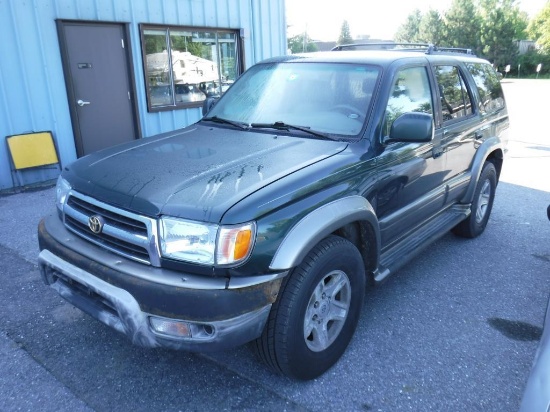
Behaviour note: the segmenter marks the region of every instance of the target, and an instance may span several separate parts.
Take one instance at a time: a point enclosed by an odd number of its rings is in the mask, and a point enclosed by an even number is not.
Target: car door
[[[451,204],[457,201],[464,193],[470,180],[470,173],[471,163],[484,131],[484,127],[480,122],[478,110],[475,106],[472,90],[466,81],[464,70],[457,62],[450,63],[438,63],[433,66],[434,73],[437,84],[438,102],[436,111],[441,126],[436,132],[441,141],[441,147],[444,153],[445,165],[445,181],[446,193],[445,204]]]
[[[444,159],[439,141],[435,139],[427,143],[392,143],[384,145],[382,151],[377,160],[378,178],[376,193],[372,200],[379,219],[383,250],[391,246],[442,209],[445,195],[444,182]],[[401,115],[408,112],[434,113],[433,94],[433,83],[426,64],[401,68],[396,71],[387,94],[387,101],[382,128],[382,136],[388,136],[393,121]]]

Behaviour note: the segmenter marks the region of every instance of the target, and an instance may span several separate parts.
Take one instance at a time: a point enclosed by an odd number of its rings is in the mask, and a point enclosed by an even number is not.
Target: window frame
[[[479,110],[476,104],[477,100],[474,95],[467,77],[469,73],[462,65],[456,62],[440,61],[431,63],[434,80],[436,85],[435,89],[437,105],[437,116],[440,120],[441,126],[448,125],[460,122],[475,116]],[[462,88],[462,92],[464,107],[466,107],[465,96],[469,98],[471,105],[471,112],[462,116],[449,119],[444,119],[443,115],[442,98],[439,87],[440,86],[437,74],[437,67],[441,66],[448,66],[456,68]],[[464,90],[466,91],[466,95],[464,95]]]
[[[400,72],[411,69],[424,69],[425,79],[427,83],[431,106],[432,113],[427,113],[432,115],[435,125],[439,109],[437,105],[434,89],[434,82],[432,70],[430,66],[424,63],[416,63],[407,64],[397,67],[391,76],[391,78],[384,102],[385,102],[380,129],[380,141],[383,141],[386,129],[389,132],[391,124],[386,124],[387,108],[392,98],[393,89],[398,79]],[[403,112],[402,114],[409,113],[407,112]],[[428,112],[420,112],[424,114]]]
[[[202,107],[206,98],[204,100],[188,102],[177,102],[175,98],[176,90],[172,70],[169,74],[169,85],[172,95],[172,103],[164,105],[152,105],[150,92],[151,86],[149,76],[147,69],[147,56],[146,49],[145,32],[149,30],[154,30],[165,31],[166,48],[168,56],[169,65],[172,66],[171,40],[172,32],[190,31],[191,32],[214,32],[216,35],[215,40],[217,49],[220,45],[219,38],[219,34],[231,34],[235,36],[235,53],[236,65],[235,63],[236,74],[235,79],[239,77],[244,71],[244,48],[242,44],[241,30],[228,28],[214,27],[192,26],[166,25],[141,23],[139,27],[141,46],[141,58],[143,70],[145,93],[148,112],[160,112]],[[220,53],[217,53],[217,60],[215,63],[218,68],[218,79],[221,88],[221,58]]]
[[[315,61],[297,61],[292,60],[261,62],[251,67],[235,82],[232,92],[212,108],[207,117],[215,116],[243,124],[271,124],[279,121],[310,128],[314,131],[343,140],[355,141],[362,138],[374,101],[373,93],[380,80],[382,69],[379,65],[353,62]],[[323,124],[318,119],[328,119],[330,115],[330,108],[338,107],[349,110],[355,117],[345,116],[357,121],[357,129],[346,130],[341,119]],[[288,134],[301,136],[305,133],[296,130],[284,130]],[[339,122],[342,126],[326,130],[327,125],[333,125]],[[268,128],[262,129],[256,130],[271,133]],[[258,108],[258,113],[252,113]],[[311,139],[311,134],[306,134]]]
[[[478,109],[481,114],[485,115],[493,113],[503,109],[505,107],[504,100],[504,94],[500,82],[494,69],[490,63],[486,62],[468,62],[464,64],[477,90],[477,95],[479,100],[478,105]],[[487,82],[493,82],[498,85],[497,88],[498,95],[493,97],[491,89],[490,91]],[[480,70],[484,73],[482,75],[483,87],[478,84],[478,76],[475,76],[473,71]],[[485,93],[488,93],[490,98],[488,102],[484,102],[483,98]]]

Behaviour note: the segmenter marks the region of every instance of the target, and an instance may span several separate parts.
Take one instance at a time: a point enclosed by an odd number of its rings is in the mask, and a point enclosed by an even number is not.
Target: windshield
[[[227,91],[223,97],[208,113],[208,117],[217,117],[250,125],[280,123],[299,126],[323,133],[350,136],[354,136],[360,133],[365,119],[379,71],[377,67],[353,64],[294,62],[259,64],[252,67]]]

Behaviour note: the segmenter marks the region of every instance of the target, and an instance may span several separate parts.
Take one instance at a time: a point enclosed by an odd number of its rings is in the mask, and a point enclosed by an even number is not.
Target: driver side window
[[[385,137],[388,135],[392,124],[398,117],[407,112],[419,112],[433,114],[433,107],[431,93],[427,72],[425,67],[413,67],[400,70],[395,77],[386,109],[386,113],[383,131]]]

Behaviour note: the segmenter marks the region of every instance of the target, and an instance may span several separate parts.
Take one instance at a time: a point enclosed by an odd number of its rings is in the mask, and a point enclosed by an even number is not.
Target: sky
[[[307,31],[309,37],[314,40],[327,41],[336,41],[339,36],[343,20],[347,20],[349,25],[352,37],[355,38],[359,35],[369,35],[371,39],[391,40],[398,27],[405,22],[408,15],[418,8],[422,13],[427,12],[430,8],[442,12],[450,8],[452,0],[378,0],[374,1],[364,0],[286,0],[286,6],[288,33],[288,37]],[[522,10],[528,13],[530,17],[534,17],[543,7],[548,0],[521,0],[516,2]]]

